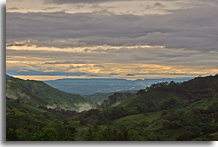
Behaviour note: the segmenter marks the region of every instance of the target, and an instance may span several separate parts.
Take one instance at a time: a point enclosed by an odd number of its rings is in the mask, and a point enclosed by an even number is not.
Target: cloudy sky
[[[44,80],[68,77],[88,78],[90,77],[103,78],[101,77],[134,79],[141,78],[180,77],[185,77],[214,74],[218,73],[218,1],[216,0],[111,0],[6,0],[6,73],[12,75],[26,79],[31,79]]]

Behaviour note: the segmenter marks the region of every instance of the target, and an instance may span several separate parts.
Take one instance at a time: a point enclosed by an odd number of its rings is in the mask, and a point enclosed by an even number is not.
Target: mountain
[[[93,102],[89,99],[86,98],[79,95],[72,94],[63,92],[52,87],[41,81],[28,80],[24,80],[17,78],[7,78],[6,81],[6,95],[7,99],[16,100],[18,100],[24,103],[34,104],[36,106],[41,106],[41,105],[45,106],[49,108],[59,108],[67,110],[74,110],[78,111],[87,110],[93,107]]]
[[[122,91],[107,93],[96,93],[89,95],[85,95],[85,97],[90,99],[94,102],[99,104],[103,102],[105,101],[103,100],[107,100],[109,97],[110,96],[114,95],[116,93],[135,93],[138,91],[136,90],[129,90],[127,91]]]
[[[171,109],[171,108],[185,104],[191,101],[198,101],[205,98],[216,97],[217,95],[218,89],[217,84],[218,86],[218,76],[210,76],[206,77],[200,77],[189,80],[182,83],[170,82],[171,83],[165,82],[153,84],[145,89],[142,89],[138,91],[138,95],[133,97],[118,106],[133,110],[134,109],[143,109],[143,111],[154,111],[166,109]]]
[[[9,141],[13,141],[17,140],[22,141],[80,141],[218,141],[218,74],[214,76],[198,77],[181,83],[171,82],[162,82],[153,84],[147,88],[138,90],[134,95],[127,97],[126,92],[120,93],[115,93],[109,97],[108,102],[121,101],[116,106],[103,108],[99,109],[97,108],[86,111],[78,112],[59,109],[48,109],[44,107],[31,104],[24,103],[25,101],[18,101],[7,98],[6,103],[6,139]],[[39,100],[35,96],[35,103],[40,103]],[[15,89],[18,91],[26,90],[21,88]],[[15,83],[11,83],[12,88]],[[19,85],[15,85],[17,88]]]
[[[167,81],[168,82],[172,81],[179,82],[183,82],[183,81],[191,79],[192,78],[174,78],[176,79],[171,78],[151,79],[146,79],[142,80],[138,79],[133,81],[124,79],[109,79],[101,78],[81,79],[73,79],[67,78],[65,79],[59,79],[57,80],[43,81],[47,84],[53,87],[66,92],[83,95],[89,95],[95,93],[108,93],[121,91],[126,90],[137,90],[145,88],[150,85],[159,82],[163,82]]]
[[[112,93],[95,93],[88,95],[84,95],[84,97],[85,97],[92,100],[93,102],[97,103],[101,103],[105,100],[108,99],[109,96],[114,94],[114,92],[110,92]]]
[[[103,131],[101,130],[94,130],[96,124],[100,125],[102,128],[106,123],[111,132],[122,132],[127,135],[117,140],[136,140],[159,141],[201,141],[207,141],[218,140],[218,74],[214,76],[198,77],[181,83],[169,82],[164,82],[153,84],[145,89],[138,90],[137,94],[114,107],[104,109],[103,111],[99,109],[95,110],[90,110],[86,112],[82,112],[78,117],[85,124],[93,125],[93,133],[97,134]],[[112,134],[104,138],[115,140],[117,139],[116,134]],[[97,136],[92,136],[92,138],[87,138],[93,140],[98,139]]]
[[[39,106],[45,106],[51,104],[50,102],[34,94],[28,89],[16,82],[17,81],[13,78],[7,78],[6,81],[6,94],[7,104],[12,101],[20,102],[32,105]]]
[[[109,109],[118,105],[131,98],[132,97],[134,97],[137,93],[137,91],[133,90],[129,90],[131,91],[124,91],[116,92],[109,96],[108,95],[108,99],[105,99],[102,103],[97,106],[100,110]]]

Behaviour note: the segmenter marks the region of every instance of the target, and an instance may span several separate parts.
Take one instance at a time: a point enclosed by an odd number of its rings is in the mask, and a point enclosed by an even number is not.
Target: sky
[[[131,79],[192,77],[200,75],[213,75],[218,73],[218,0],[131,0],[6,0],[6,73],[13,76],[25,79],[48,80],[63,78],[118,78]]]

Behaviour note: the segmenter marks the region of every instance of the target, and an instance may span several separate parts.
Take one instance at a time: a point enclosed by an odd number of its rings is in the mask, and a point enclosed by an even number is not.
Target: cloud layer
[[[71,1],[65,0],[61,1],[55,0],[50,1],[46,1],[46,7],[37,6],[37,11],[33,12],[27,9],[21,13],[20,7],[8,6],[6,17],[7,70],[12,70],[26,69],[43,72],[55,72],[59,73],[61,71],[69,73],[84,73],[88,75],[94,75],[98,74],[115,76],[121,74],[125,76],[141,75],[149,73],[179,73],[184,74],[201,73],[214,73],[218,71],[218,61],[217,57],[218,53],[218,19],[216,19],[218,15],[218,2],[211,0],[207,1],[197,0],[188,3],[187,1],[154,1],[147,4],[142,1],[140,5],[133,5],[136,7],[158,12],[158,14],[146,14],[142,11],[142,15],[138,15],[139,11],[133,12],[133,8],[127,13],[128,5],[125,6],[125,12],[120,5],[124,1],[106,0],[102,1],[94,0]],[[90,12],[70,12],[70,6],[79,8],[90,7]],[[46,12],[57,8],[61,10],[66,7],[66,10],[54,12]],[[117,4],[117,8],[115,12],[114,6],[109,3]],[[104,1],[109,5],[99,5]],[[177,9],[171,9],[172,6],[178,6]],[[62,4],[68,4],[68,6],[62,6]],[[127,1],[128,4],[134,1]],[[39,8],[43,9],[40,13]]]
[[[140,45],[164,46],[168,48],[182,48],[190,50],[203,50],[201,51],[217,50],[218,37],[216,32],[218,32],[218,20],[214,18],[218,17],[217,5],[215,6],[211,6],[174,11],[172,14],[162,16],[156,15],[141,16],[129,15],[105,15],[81,14],[68,14],[63,12],[43,13],[7,13],[6,29],[7,35],[7,43],[13,43],[16,41],[27,41],[38,46],[57,47],[63,48],[67,47],[88,46],[105,45],[117,46]]]

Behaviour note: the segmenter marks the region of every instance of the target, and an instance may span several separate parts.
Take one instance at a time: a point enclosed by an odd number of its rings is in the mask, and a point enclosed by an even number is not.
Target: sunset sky
[[[26,79],[47,80],[62,78],[123,78],[127,79],[173,77],[192,77],[200,75],[218,74],[218,0],[110,0],[6,0],[6,73],[13,76]]]

